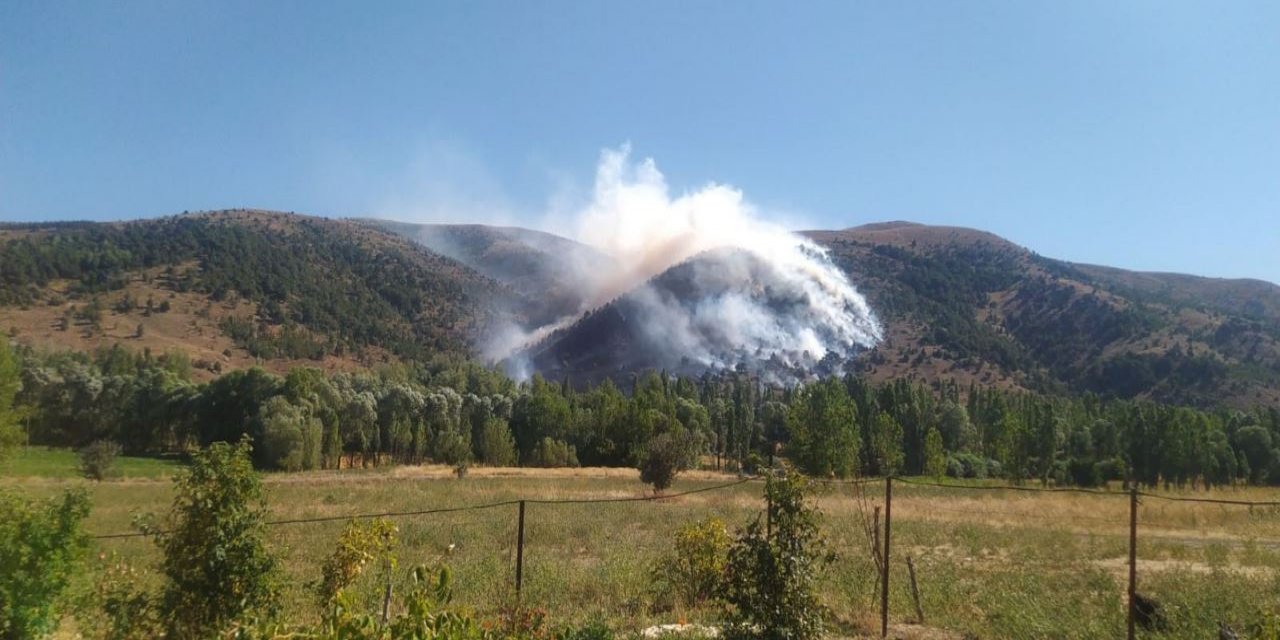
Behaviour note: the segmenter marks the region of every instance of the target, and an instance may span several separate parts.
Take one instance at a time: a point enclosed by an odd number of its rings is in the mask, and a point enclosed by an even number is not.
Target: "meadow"
[[[1129,501],[1125,494],[1039,493],[943,488],[894,482],[890,610],[897,634],[909,637],[1058,638],[1123,637]],[[650,570],[669,553],[674,533],[681,525],[713,515],[737,529],[762,508],[760,482],[749,482],[663,501],[527,505],[523,604],[545,609],[551,621],[568,623],[601,617],[622,630],[675,621],[714,622],[714,610],[681,610],[655,590]],[[1221,620],[1242,631],[1280,601],[1280,510],[1164,501],[1147,497],[1140,506],[1139,589],[1161,602],[1168,628],[1141,637],[1213,638]],[[522,499],[561,500],[644,497],[649,492],[632,469],[474,469],[461,480],[445,467],[400,467],[375,470],[266,475],[271,519],[303,519],[363,513],[438,509]],[[457,602],[488,616],[514,604],[516,506],[506,505],[485,509],[394,518],[401,534],[393,583],[401,587],[409,569],[422,563],[452,569]],[[829,548],[836,556],[821,590],[837,637],[869,636],[879,629],[877,576],[865,525],[873,505],[883,505],[883,484],[818,483],[814,485]],[[135,513],[163,513],[172,495],[163,470],[132,463],[153,472],[95,484],[21,458],[0,475],[0,487],[47,495],[72,486],[86,486],[95,504],[87,526],[94,534],[129,533]],[[282,560],[287,617],[298,620],[315,618],[317,609],[310,587],[345,522],[333,521],[271,526],[269,544]],[[104,556],[114,553],[144,568],[158,557],[148,539],[96,540],[95,549]],[[705,471],[684,474],[668,493],[725,485],[737,478]],[[1260,501],[1280,498],[1275,490],[1244,488],[1189,495]],[[916,562],[924,621],[919,627],[907,580],[906,556]],[[375,572],[364,577],[360,592],[371,609],[377,606],[385,580]]]

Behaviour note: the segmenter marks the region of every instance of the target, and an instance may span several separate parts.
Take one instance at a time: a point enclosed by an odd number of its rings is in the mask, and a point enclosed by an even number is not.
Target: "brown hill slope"
[[[235,210],[111,224],[7,225],[0,229],[0,326],[23,343],[50,349],[87,349],[119,343],[131,348],[187,352],[202,369],[214,371],[262,362],[278,370],[303,361],[332,368],[358,366],[398,357],[469,356],[473,337],[504,316],[514,293],[507,287],[455,261],[426,250],[391,233],[362,224],[265,211]]]

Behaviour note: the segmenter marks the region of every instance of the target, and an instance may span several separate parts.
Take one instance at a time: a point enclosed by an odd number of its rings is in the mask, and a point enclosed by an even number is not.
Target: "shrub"
[[[142,586],[142,581],[136,569],[121,560],[113,553],[106,560],[92,591],[77,605],[76,615],[82,635],[93,640],[148,640],[163,636],[163,626],[154,595]]]
[[[671,433],[664,433],[651,438],[638,466],[641,480],[653,486],[655,493],[660,493],[670,487],[678,473],[683,470],[688,448],[684,440]]]
[[[412,571],[410,585],[402,599],[400,610],[404,612],[384,623],[372,614],[356,612],[345,603],[343,598],[327,613],[323,631],[318,638],[347,640],[479,640],[496,639],[502,636],[484,628],[473,617],[447,609],[452,598],[451,577],[447,569],[441,569],[434,575],[423,566]]]
[[[1090,460],[1073,459],[1067,464],[1069,478],[1075,486],[1084,487],[1095,487],[1102,484],[1103,480],[1101,475],[1099,466]]]
[[[100,481],[110,477],[114,472],[113,468],[117,457],[121,452],[121,446],[113,441],[105,440],[98,440],[81,449],[79,453],[79,469],[85,478]]]
[[[161,568],[165,581],[160,598],[160,608],[170,637],[190,638],[209,637],[226,629],[232,622],[249,613],[273,613],[276,595],[273,578],[276,562],[264,546],[264,520],[266,512],[261,483],[251,464],[249,440],[245,438],[239,444],[217,443],[192,454],[191,465],[176,476],[173,506],[159,531],[149,526],[143,528],[153,535],[162,552]]]
[[[576,450],[573,446],[563,441],[545,437],[538,443],[530,453],[526,462],[526,466],[541,467],[575,467],[579,466]]]
[[[497,417],[489,417],[485,422],[481,431],[478,449],[480,461],[487,465],[496,466],[511,466],[517,463],[517,454],[515,442],[511,432],[505,420]]]
[[[377,563],[386,574],[393,570],[396,562],[393,551],[398,531],[394,524],[384,519],[377,519],[365,522],[351,521],[339,537],[337,547],[322,566],[322,579],[316,589],[322,606],[328,606],[359,577],[369,563]]]
[[[823,568],[832,560],[824,551],[818,530],[819,513],[807,500],[807,484],[802,476],[791,470],[784,469],[766,479],[769,525],[767,531],[759,515],[734,542],[729,550],[726,572],[720,595],[728,608],[725,635],[731,640],[812,640],[821,636],[824,624],[824,613],[817,596],[817,581]]]
[[[580,627],[571,627],[560,630],[555,635],[555,640],[613,640],[615,635],[611,628],[604,622],[600,620],[593,620]]]
[[[66,492],[59,498],[39,504],[8,493],[0,493],[0,639],[13,640],[43,637],[53,631],[57,624],[56,605],[76,571],[88,544],[82,525],[90,510],[89,498],[82,492]]]
[[[1127,466],[1124,460],[1120,458],[1110,458],[1096,463],[1096,472],[1102,481],[1117,481],[1125,479]]]
[[[966,452],[958,452],[947,457],[947,475],[957,478],[971,478],[982,479],[991,475],[991,461],[974,454]]]
[[[719,518],[709,517],[703,520],[685,525],[675,535],[673,552],[669,556],[662,558],[654,568],[653,575],[660,591],[674,595],[684,606],[695,607],[715,596],[725,572],[730,541],[725,525]]]

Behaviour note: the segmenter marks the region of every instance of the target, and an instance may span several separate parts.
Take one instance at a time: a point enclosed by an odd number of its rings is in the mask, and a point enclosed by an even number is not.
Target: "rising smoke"
[[[763,218],[738,189],[716,183],[674,198],[652,159],[632,162],[629,147],[602,152],[590,203],[575,214],[576,239],[604,253],[611,261],[594,261],[590,269],[569,265],[585,295],[583,308],[549,324],[506,336],[497,349],[515,354],[579,319],[584,314],[622,296],[633,319],[639,324],[652,363],[666,366],[678,363],[716,369],[742,365],[763,370],[766,363],[807,370],[822,359],[844,359],[879,342],[883,332],[869,305],[820,246]],[[516,373],[528,373],[528,363],[516,355]]]

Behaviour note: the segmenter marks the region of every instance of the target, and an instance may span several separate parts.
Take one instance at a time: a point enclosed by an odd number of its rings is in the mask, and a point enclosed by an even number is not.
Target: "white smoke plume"
[[[574,215],[575,239],[596,249],[612,259],[612,264],[596,261],[591,268],[575,268],[587,303],[575,313],[521,335],[508,336],[505,347],[528,345],[577,320],[583,313],[624,295],[642,313],[641,326],[654,348],[667,349],[668,360],[689,362],[713,369],[773,360],[792,368],[814,363],[830,355],[847,357],[882,340],[882,330],[868,303],[818,245],[768,220],[734,187],[714,184],[674,197],[652,158],[633,163],[627,145],[620,149],[602,151],[591,201]],[[705,295],[694,301],[675,296],[650,279],[688,260],[682,282]]]

